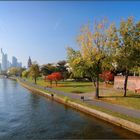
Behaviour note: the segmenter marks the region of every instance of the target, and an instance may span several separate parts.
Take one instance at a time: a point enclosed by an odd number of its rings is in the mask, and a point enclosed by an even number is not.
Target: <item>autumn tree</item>
[[[113,81],[114,77],[113,73],[110,71],[103,71],[101,75],[100,73],[100,78],[102,78],[105,82],[106,83],[110,81]]]
[[[111,56],[114,49],[112,49],[113,44],[115,41],[116,33],[116,29],[114,25],[106,26],[108,25],[106,21],[104,20],[98,23],[96,21],[92,30],[91,26],[87,25],[82,28],[81,33],[78,37],[78,41],[80,48],[81,49],[77,51],[72,49],[73,48],[68,48],[68,59],[70,64],[73,69],[73,72],[80,75],[86,75],[91,78],[94,84],[96,90],[95,97],[98,98],[99,98],[99,75],[102,71],[102,68],[106,66],[110,67],[113,64],[112,59],[110,59]],[[109,31],[109,30],[113,32],[111,34]],[[111,38],[108,37],[112,36],[111,37]]]
[[[117,66],[125,71],[124,76],[125,74],[124,87],[124,96],[126,96],[127,88],[128,77],[131,70],[135,67],[136,67],[140,66],[140,36],[140,22],[135,23],[133,18],[131,17],[130,16],[127,20],[123,20],[120,22],[120,26],[118,32],[119,30],[119,41],[120,41],[119,45],[117,49],[116,56],[116,60]]]
[[[34,81],[36,85],[37,80],[37,76],[38,78],[40,74],[39,65],[37,63],[33,63],[30,68],[29,70],[29,74],[33,79],[34,77]]]
[[[54,75],[49,74],[51,75],[49,75],[45,77],[45,82],[47,79],[50,83],[51,88],[52,87],[52,83],[54,79],[53,76]]]
[[[63,77],[61,73],[59,72],[55,72],[47,76],[47,80],[50,81],[50,85],[52,86],[52,82],[55,81],[57,87],[57,82],[61,80]]]
[[[54,72],[56,73],[52,73],[52,74],[54,78],[54,82],[55,81],[57,87],[57,82],[63,79],[63,77],[61,73],[62,72]]]

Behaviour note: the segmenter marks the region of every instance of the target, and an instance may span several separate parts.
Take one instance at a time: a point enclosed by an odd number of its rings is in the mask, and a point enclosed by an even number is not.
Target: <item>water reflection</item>
[[[40,97],[34,94],[37,94],[32,92],[33,93],[29,95],[30,97],[30,101],[33,108],[35,108],[39,107],[39,103]]]

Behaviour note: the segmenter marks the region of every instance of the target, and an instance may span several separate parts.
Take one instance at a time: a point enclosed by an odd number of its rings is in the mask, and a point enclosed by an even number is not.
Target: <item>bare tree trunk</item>
[[[50,85],[52,88],[52,81],[50,81]]]
[[[91,78],[91,82],[92,81],[95,88],[96,88],[96,82],[94,78]]]
[[[56,85],[57,87],[57,81],[55,81]]]
[[[36,83],[36,77],[34,79],[35,81],[35,85]]]
[[[96,87],[95,98],[97,98],[98,100],[99,96],[99,73],[96,78]]]
[[[122,96],[126,97],[127,90],[127,86],[128,80],[129,71],[126,70],[125,78],[124,83],[124,95]]]

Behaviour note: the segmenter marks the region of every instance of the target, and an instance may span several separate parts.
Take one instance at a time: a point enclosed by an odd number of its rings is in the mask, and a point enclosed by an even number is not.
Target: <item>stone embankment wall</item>
[[[128,79],[127,89],[129,90],[133,90],[134,91],[138,89],[140,89],[140,76],[129,76]],[[124,81],[125,77],[123,76],[115,76],[114,81],[114,88],[116,88],[123,89],[124,85]]]

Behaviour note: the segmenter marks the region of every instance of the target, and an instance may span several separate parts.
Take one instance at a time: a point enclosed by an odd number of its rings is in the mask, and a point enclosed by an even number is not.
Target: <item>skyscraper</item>
[[[1,69],[2,71],[6,71],[7,69],[8,62],[7,58],[7,54],[4,54],[4,53],[1,48],[2,60],[1,65]]]
[[[12,58],[12,67],[17,67],[18,66],[17,59],[14,55]]]
[[[29,55],[28,64],[27,65],[29,69],[31,67],[32,63],[30,56]]]
[[[1,57],[0,62],[1,60],[0,67],[0,71],[7,71],[8,69],[8,68],[13,67],[17,68],[15,67],[21,68],[22,67],[22,63],[20,61],[19,63],[17,59],[14,55],[12,58],[12,64],[9,60],[8,62],[8,57],[6,53],[5,54],[1,48]]]

